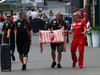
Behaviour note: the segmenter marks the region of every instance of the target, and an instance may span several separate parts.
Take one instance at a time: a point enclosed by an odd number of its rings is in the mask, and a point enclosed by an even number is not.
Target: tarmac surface
[[[39,41],[39,37],[37,36],[32,36],[32,43],[31,48],[29,53],[29,57],[27,65],[27,69],[26,71],[22,71],[21,69],[22,65],[19,59],[19,57],[17,51],[17,49],[15,53],[16,61],[13,62],[12,60],[12,71],[10,72],[0,72],[0,75],[100,75],[100,48],[94,48],[86,46],[85,45],[84,60],[84,65],[83,69],[80,69],[78,65],[78,62],[75,68],[72,68],[72,63],[70,50],[70,46],[72,39],[72,35],[69,36],[70,40],[69,43],[67,43],[66,47],[68,48],[66,49],[67,51],[62,53],[62,59],[61,63],[62,67],[61,69],[56,68],[56,66],[53,70],[51,67],[52,60],[51,57],[51,53],[50,44],[48,44],[44,45],[44,49],[43,53],[40,53]],[[78,49],[77,51],[77,57],[78,55]]]

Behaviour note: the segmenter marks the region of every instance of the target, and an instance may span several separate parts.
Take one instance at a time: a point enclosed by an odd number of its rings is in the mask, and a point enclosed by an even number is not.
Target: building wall
[[[72,10],[83,8],[83,0],[71,0],[71,2],[72,12],[74,11]]]
[[[99,27],[100,25],[100,0],[99,1]]]
[[[100,20],[99,16],[100,12],[99,14],[99,2],[100,0],[97,0],[96,4],[95,5],[95,25],[98,26],[99,24],[99,18]]]

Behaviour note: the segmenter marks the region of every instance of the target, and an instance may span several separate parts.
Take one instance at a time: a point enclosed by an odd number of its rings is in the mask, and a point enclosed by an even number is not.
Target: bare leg
[[[23,64],[26,64],[28,59],[28,57],[23,57]]]
[[[55,62],[55,56],[56,58],[55,51],[56,50],[52,50],[51,54],[53,62]]]
[[[56,64],[55,59],[56,55],[55,54],[55,50],[52,50],[51,54],[53,62],[52,63],[51,68],[54,68]]]
[[[21,55],[19,55],[20,60],[23,65],[23,54]]]
[[[62,56],[62,53],[60,52],[58,52],[58,64],[60,64]]]

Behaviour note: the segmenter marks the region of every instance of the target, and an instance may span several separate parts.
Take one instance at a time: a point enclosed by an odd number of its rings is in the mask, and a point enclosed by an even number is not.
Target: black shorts
[[[30,47],[29,42],[23,42],[19,41],[21,42],[17,42],[17,50],[20,55],[24,54],[27,55],[28,55],[28,54]]]
[[[8,39],[5,35],[4,38],[4,43],[10,44],[9,43],[9,37]]]
[[[56,50],[56,47],[58,52],[62,52],[64,47],[63,44],[64,43],[51,43],[50,45],[52,50]]]

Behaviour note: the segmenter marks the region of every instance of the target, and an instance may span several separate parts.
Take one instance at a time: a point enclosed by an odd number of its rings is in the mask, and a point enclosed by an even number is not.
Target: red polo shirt
[[[72,24],[71,29],[75,30],[74,31],[73,39],[79,39],[84,37],[84,36],[81,32],[85,31],[84,30],[84,27],[86,27],[86,23],[84,22],[85,21],[80,19],[79,21],[74,21]]]

